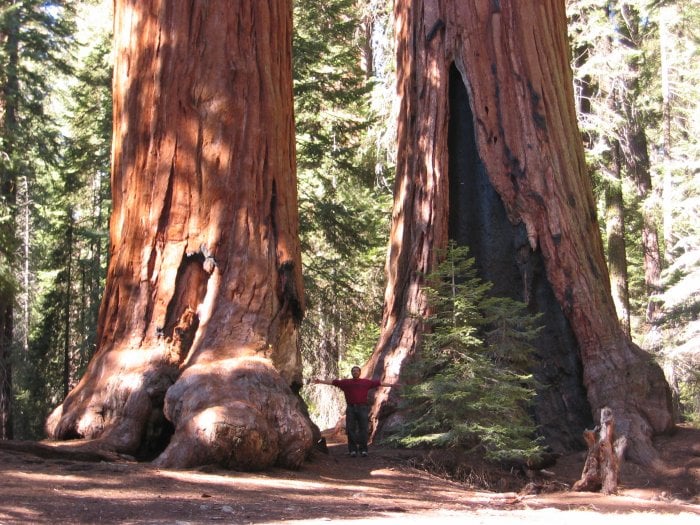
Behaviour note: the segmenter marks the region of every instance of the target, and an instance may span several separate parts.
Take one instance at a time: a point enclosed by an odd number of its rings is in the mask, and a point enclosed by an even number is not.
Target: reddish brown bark
[[[77,437],[100,439],[106,447],[129,453],[158,453],[169,436],[163,415],[174,425],[174,435],[157,463],[168,466],[185,466],[213,462],[236,468],[255,469],[275,464],[297,467],[311,447],[312,428],[290,386],[301,385],[301,364],[295,333],[303,311],[296,192],[291,67],[291,0],[263,2],[189,2],[182,0],[116,0],[115,9],[114,140],[112,178],[111,256],[99,322],[99,349],[82,380],[46,422],[49,435],[59,439]]]
[[[668,386],[659,367],[627,339],[620,327],[614,310],[593,199],[576,121],[563,0],[537,0],[533,2],[485,2],[473,0],[399,0],[394,4],[397,24],[398,93],[401,103],[399,120],[397,178],[382,332],[376,350],[365,368],[368,374],[390,381],[400,374],[403,365],[419,348],[421,329],[417,314],[426,314],[427,303],[421,289],[422,277],[433,268],[435,249],[445,247],[448,237],[449,200],[448,143],[450,69],[455,66],[468,94],[476,149],[480,164],[501,200],[511,225],[523,224],[528,242],[518,250],[540,254],[555,298],[572,330],[578,346],[569,357],[582,363],[582,381],[592,414],[609,405],[618,419],[618,429],[630,438],[630,452],[637,460],[647,462],[656,457],[650,443],[651,434],[668,430],[672,425]],[[394,398],[384,389],[377,394],[373,411],[375,432],[393,424]]]

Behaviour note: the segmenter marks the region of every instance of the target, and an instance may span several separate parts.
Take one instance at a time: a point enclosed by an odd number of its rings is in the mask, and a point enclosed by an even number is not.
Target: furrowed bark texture
[[[61,439],[77,437],[98,439],[119,451],[154,457],[169,445],[156,461],[161,465],[179,467],[212,462],[252,470],[272,465],[299,466],[312,446],[312,427],[294,390],[301,384],[301,366],[296,331],[304,310],[298,238],[291,68],[291,4],[290,0],[252,1],[116,0],[115,8],[114,140],[112,178],[111,257],[99,322],[99,349],[82,380],[46,422],[49,436]]]
[[[367,375],[393,380],[420,346],[421,328],[418,316],[426,314],[427,302],[421,290],[422,277],[433,268],[435,249],[445,247],[449,237],[469,246],[484,277],[494,282],[496,292],[521,298],[534,309],[545,313],[546,329],[539,345],[536,377],[546,385],[537,400],[536,417],[549,441],[568,449],[580,442],[578,435],[605,405],[615,413],[618,432],[629,436],[629,451],[636,460],[649,463],[656,457],[649,437],[672,427],[668,387],[660,368],[622,333],[615,314],[592,194],[575,116],[564,1],[552,0],[483,2],[474,0],[400,0],[396,1],[398,90],[400,101],[398,161],[384,318],[380,340],[365,370]],[[376,437],[401,420],[392,390],[378,391],[372,413]]]

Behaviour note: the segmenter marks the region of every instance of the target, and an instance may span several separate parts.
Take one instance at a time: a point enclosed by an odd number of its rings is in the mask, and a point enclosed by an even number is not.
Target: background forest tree
[[[7,63],[13,53],[3,53],[3,84],[14,105],[11,112],[17,124],[13,133],[2,135],[4,173],[15,180],[18,198],[14,208],[5,200],[2,210],[14,215],[15,220],[5,224],[15,237],[4,237],[2,248],[10,257],[3,261],[2,269],[15,294],[11,358],[14,392],[14,431],[18,437],[39,437],[43,435],[41,420],[77,380],[90,354],[95,335],[96,311],[102,292],[105,267],[109,184],[109,155],[111,140],[111,50],[109,10],[99,18],[107,23],[87,33],[83,24],[74,24],[75,2],[38,2],[24,1],[5,4],[0,12],[3,28],[14,28],[17,34],[16,68]],[[91,6],[83,5],[80,14],[84,17]]]
[[[698,228],[698,191],[700,110],[697,66],[700,11],[696,3],[684,1],[572,1],[568,4],[579,121],[586,143],[587,157],[599,196],[599,215],[607,242],[607,254],[613,288],[624,292],[615,294],[620,321],[631,325],[631,335],[641,346],[650,350],[661,360],[674,391],[677,408],[685,417],[697,420],[700,406],[698,375],[700,333],[696,319],[699,306],[700,238]],[[621,299],[628,289],[628,300]]]
[[[387,153],[381,139],[388,115],[375,101],[381,96],[387,72],[382,71],[384,50],[368,53],[375,32],[386,26],[386,12],[381,3],[362,5],[355,0],[331,0],[322,4],[312,0],[296,0],[295,7],[294,65],[297,163],[299,182],[300,228],[307,306],[301,337],[306,376],[333,377],[349,373],[351,365],[364,363],[373,345],[381,313],[383,274],[391,194],[391,166],[386,166]],[[310,385],[304,390],[316,421],[323,428],[335,424],[342,408],[341,393]]]
[[[71,54],[75,30],[73,22],[75,2],[49,2],[33,0],[13,0],[0,3],[0,412],[0,438],[11,438],[15,432],[15,425],[24,425],[28,418],[15,411],[12,400],[24,391],[25,385],[14,373],[23,374],[22,365],[28,356],[32,312],[36,306],[37,273],[46,262],[41,258],[46,252],[37,240],[50,238],[49,243],[70,243],[70,231],[61,230],[58,236],[51,236],[46,230],[48,210],[58,215],[70,212],[51,198],[76,188],[61,188],[60,173],[62,142],[59,117],[50,108],[55,79],[71,73]],[[34,367],[35,381],[41,381]],[[27,417],[35,417],[40,414],[32,413]]]
[[[43,2],[20,0],[0,3],[1,87],[0,170],[3,176],[0,248],[0,293],[6,314],[1,370],[0,412],[5,419],[3,436],[42,438],[43,417],[77,381],[94,345],[96,314],[106,267],[106,225],[109,213],[110,88],[111,66],[109,24],[97,24],[99,34],[78,33],[71,27],[73,6],[93,20],[108,21],[111,2]],[[678,409],[687,419],[700,415],[700,381],[698,377],[700,250],[698,177],[700,122],[697,48],[700,8],[690,0],[642,1],[569,0],[570,32],[580,124],[599,204],[599,219],[607,244],[609,265],[625,269],[628,277],[630,332],[637,343],[657,354],[678,397]],[[381,0],[295,1],[295,83],[301,234],[308,305],[302,340],[307,375],[343,373],[342,360],[358,359],[372,348],[379,323],[393,161],[391,103],[393,99],[390,2]],[[645,131],[650,183],[643,197],[622,153],[633,125]],[[651,289],[645,279],[642,225],[650,215],[656,223],[661,261],[660,281]],[[329,414],[341,404],[310,391],[307,396],[318,415]],[[616,256],[612,227],[622,213],[624,256]],[[618,216],[607,215],[613,185],[621,196]],[[13,54],[12,24],[23,23],[16,58]],[[660,305],[659,312],[648,319],[649,304]],[[13,61],[17,60],[17,84],[11,74]]]

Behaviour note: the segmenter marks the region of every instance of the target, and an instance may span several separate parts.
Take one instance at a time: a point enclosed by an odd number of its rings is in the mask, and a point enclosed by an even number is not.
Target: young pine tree
[[[467,248],[450,245],[441,264],[427,278],[427,293],[432,313],[425,321],[428,327],[420,354],[410,369],[413,385],[406,387],[403,398],[411,416],[400,434],[391,439],[402,446],[426,445],[440,447],[456,447],[482,451],[488,459],[533,458],[539,454],[540,448],[535,437],[536,429],[528,411],[528,406],[535,394],[535,384],[528,371],[531,348],[530,341],[537,336],[537,317],[528,314],[524,304],[510,299],[489,296],[490,283],[485,283],[477,277],[473,258],[469,258]]]

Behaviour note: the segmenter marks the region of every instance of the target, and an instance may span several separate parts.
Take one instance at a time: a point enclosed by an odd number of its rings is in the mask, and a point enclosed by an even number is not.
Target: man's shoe
[[[367,457],[368,455],[369,454],[365,451],[362,451],[361,454],[362,457]]]
[[[358,454],[354,451],[353,451],[348,454],[352,457],[356,457],[357,455]]]

